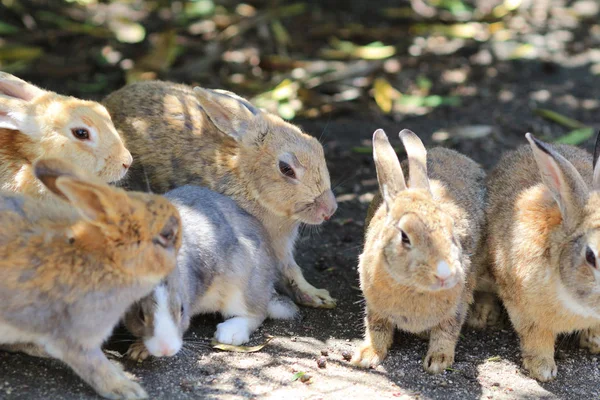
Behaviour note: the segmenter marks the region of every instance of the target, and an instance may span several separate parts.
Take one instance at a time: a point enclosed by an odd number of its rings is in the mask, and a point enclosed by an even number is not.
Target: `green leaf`
[[[19,28],[4,22],[0,21],[0,35],[7,35],[16,33],[20,31],[20,29]]]
[[[496,362],[501,361],[501,357],[497,355],[498,356],[496,356],[491,357],[485,360],[488,362]]]
[[[302,377],[307,373],[305,372],[302,371],[295,373],[292,378],[292,382],[296,381]]]
[[[591,128],[582,128],[580,129],[576,129],[557,139],[555,142],[556,143],[574,145],[578,145],[584,142],[588,139],[593,136],[594,130]]]
[[[586,128],[587,126],[576,120],[570,118],[548,109],[543,109],[539,108],[534,111],[534,113],[544,118],[552,121],[566,127],[570,129],[577,129]]]

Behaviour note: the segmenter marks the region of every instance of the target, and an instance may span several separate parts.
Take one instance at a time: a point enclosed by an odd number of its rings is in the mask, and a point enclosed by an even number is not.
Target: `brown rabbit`
[[[100,348],[129,306],[147,294],[174,269],[181,240],[180,218],[176,209],[165,199],[156,195],[126,192],[90,178],[86,179],[69,164],[55,159],[43,159],[33,165],[35,175],[51,191],[62,197],[66,202],[53,203],[10,192],[0,192],[0,314],[0,348],[12,351],[23,351],[33,355],[54,357],[64,362],[101,395],[113,399],[135,399],[148,397],[141,386],[127,378],[121,369],[109,362]]]
[[[108,96],[104,101],[119,132],[134,155],[135,162],[128,179],[129,187],[145,189],[148,182],[153,191],[160,193],[188,184],[201,185],[231,197],[245,210],[256,217],[265,226],[277,257],[283,267],[283,278],[299,304],[317,307],[334,307],[335,301],[326,290],[315,288],[306,281],[293,256],[294,247],[300,224],[320,224],[331,217],[337,208],[336,201],[330,187],[330,180],[322,146],[318,141],[277,116],[257,109],[244,99],[230,92],[197,88],[166,82],[153,81],[131,84]]]
[[[526,136],[530,146],[524,146],[504,156],[489,177],[488,234],[489,239],[486,251],[491,262],[490,267],[498,287],[499,294],[508,312],[512,323],[520,338],[524,368],[535,378],[546,382],[556,377],[557,369],[554,359],[555,340],[558,334],[581,331],[581,345],[594,353],[600,353],[600,276],[598,254],[600,250],[600,166],[593,167],[592,156],[584,150],[565,145],[551,146],[535,139],[529,132]]]
[[[58,158],[74,164],[106,182],[114,182],[123,178],[132,162],[132,157],[115,129],[107,110],[99,103],[60,95],[41,89],[7,73],[0,71],[0,189],[24,193],[36,197],[42,197],[49,193],[41,183],[34,177],[32,165],[35,161],[42,158]]]
[[[414,333],[429,332],[429,349],[423,363],[425,370],[431,373],[439,373],[453,364],[456,344],[469,306],[473,299],[476,271],[471,265],[470,256],[478,245],[484,215],[485,175],[480,166],[470,159],[452,150],[436,147],[427,153],[420,139],[412,132],[406,129],[399,133],[408,155],[409,180],[407,185],[398,159],[383,130],[376,130],[373,139],[374,157],[381,194],[373,200],[368,222],[364,250],[360,258],[359,270],[361,286],[366,302],[366,326],[365,341],[351,362],[362,367],[374,367],[385,358],[393,340],[394,327]]]

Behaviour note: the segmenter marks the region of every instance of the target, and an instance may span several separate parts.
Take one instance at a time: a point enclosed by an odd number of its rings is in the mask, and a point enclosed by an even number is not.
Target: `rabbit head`
[[[57,159],[41,159],[34,164],[35,175],[49,190],[65,200],[80,214],[82,220],[71,228],[70,240],[79,247],[91,252],[101,252],[109,256],[114,264],[115,274],[134,279],[138,276],[146,280],[161,279],[164,275],[164,265],[174,267],[178,249],[181,244],[181,232],[180,217],[176,208],[166,199],[161,196],[143,193],[129,192],[109,186],[99,180],[88,177],[65,161]],[[154,275],[153,268],[157,269]]]
[[[531,251],[543,252],[549,249],[558,249],[555,254],[562,287],[559,295],[563,301],[576,312],[600,317],[600,168],[596,158],[593,163],[593,178],[590,188],[586,183],[574,165],[551,147],[527,133],[526,137],[530,145],[546,190],[538,194],[549,208],[557,208],[553,218],[548,221],[551,242],[538,247],[530,246]]]
[[[390,276],[402,285],[415,287],[423,291],[437,291],[450,289],[464,282],[466,275],[459,233],[447,208],[453,206],[446,204],[443,209],[432,194],[431,186],[439,183],[430,181],[427,174],[427,153],[421,141],[413,132],[405,129],[399,133],[407,153],[409,169],[409,181],[407,185],[397,156],[383,130],[379,129],[373,135],[374,157],[385,216],[374,228],[379,231],[374,234],[378,235],[385,267]]]
[[[60,95],[39,88],[5,72],[0,72],[0,128],[16,130],[27,136],[33,144],[28,149],[31,163],[43,157],[64,159],[79,166],[106,182],[115,182],[124,177],[132,162],[132,157],[117,132],[105,107],[98,103]]]
[[[194,91],[202,108],[216,128],[233,138],[239,147],[239,170],[249,185],[249,195],[254,197],[262,206],[281,216],[294,219],[307,224],[319,224],[331,217],[337,209],[337,204],[331,188],[330,179],[322,146],[315,138],[301,132],[299,128],[282,120],[277,116],[260,110],[252,105],[246,100],[232,93],[219,90],[209,90],[197,87]]]

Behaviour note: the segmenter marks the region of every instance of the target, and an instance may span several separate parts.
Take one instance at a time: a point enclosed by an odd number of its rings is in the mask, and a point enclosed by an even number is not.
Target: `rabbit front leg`
[[[61,360],[71,367],[75,373],[96,390],[97,393],[103,397],[110,399],[123,399],[127,400],[140,399],[146,399],[148,396],[144,389],[138,384],[128,379],[121,369],[107,359],[105,355],[99,347],[90,349],[86,349],[77,344],[71,343],[66,343],[54,344],[46,347],[51,355]]]
[[[596,354],[600,353],[600,324],[591,328],[584,330],[580,333],[580,347],[588,349],[591,353]]]
[[[429,340],[429,346],[427,354],[423,362],[423,367],[428,373],[435,374],[441,373],[452,365],[454,361],[456,344],[459,338],[461,329],[466,316],[467,304],[461,304],[455,315],[435,327],[431,329]]]
[[[126,354],[130,359],[134,361],[141,362],[148,358],[150,354],[147,348],[142,339],[138,339],[133,343],[129,347]]]
[[[523,366],[530,374],[534,378],[545,383],[555,378],[557,374],[557,367],[554,358],[554,353],[556,334],[549,330],[532,322],[528,323],[519,321],[516,324],[512,318],[514,327],[520,338],[523,362]]]
[[[249,341],[251,335],[260,325],[264,321],[264,317],[236,316],[225,321],[217,325],[217,329],[215,333],[215,338],[219,343],[235,345],[240,345]]]
[[[489,326],[495,326],[499,324],[501,317],[502,311],[499,300],[495,294],[481,291],[476,291],[474,294],[475,300],[471,307],[471,311],[468,318],[467,323],[470,326],[477,329],[483,329]]]
[[[366,368],[373,368],[380,364],[385,358],[389,349],[393,342],[394,327],[388,318],[382,317],[371,311],[370,311],[367,305],[367,314],[365,318],[365,323],[366,329],[364,342],[356,352],[351,362],[354,365]]]
[[[17,343],[13,344],[4,344],[0,345],[0,350],[10,352],[21,352],[34,357],[47,358],[52,357],[46,351],[43,347],[33,343]]]
[[[317,308],[335,308],[336,304],[336,300],[332,298],[327,290],[323,289],[318,289],[306,281],[300,268],[291,255],[286,262],[287,267],[284,270],[284,277],[287,281],[287,285],[292,292],[296,303],[305,306]]]

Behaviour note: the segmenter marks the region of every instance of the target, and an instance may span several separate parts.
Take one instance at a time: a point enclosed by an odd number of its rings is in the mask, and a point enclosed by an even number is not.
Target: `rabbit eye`
[[[181,317],[183,317],[184,313],[184,308],[182,304],[180,312]]]
[[[296,175],[294,169],[288,164],[282,161],[279,161],[279,169],[282,174],[287,177],[294,179],[296,179]]]
[[[85,128],[72,128],[71,131],[74,137],[79,140],[89,140],[90,136],[89,130]]]
[[[402,243],[407,246],[410,246],[411,244],[411,242],[408,236],[405,232],[401,230],[401,235]]]
[[[585,256],[587,261],[589,265],[595,268],[596,266],[596,258],[595,254],[592,249],[588,246],[586,249],[586,254]]]

